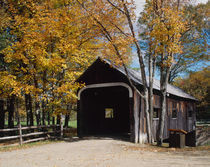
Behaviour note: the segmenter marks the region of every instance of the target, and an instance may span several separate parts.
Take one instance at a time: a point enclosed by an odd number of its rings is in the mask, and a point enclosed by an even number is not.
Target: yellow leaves
[[[122,63],[116,55],[116,51],[114,45],[118,48],[124,62],[129,62],[130,46],[134,41],[127,29],[127,24],[126,17],[105,1],[101,0],[97,1],[85,1],[86,5],[93,16],[104,24],[106,28],[113,37],[110,42],[105,37],[102,30],[90,16],[75,2],[62,0],[41,1],[37,4],[32,0],[27,0],[27,2],[31,1],[31,5],[21,0],[21,5],[25,5],[32,11],[30,18],[28,11],[16,15],[14,14],[14,24],[11,26],[14,30],[12,34],[19,37],[14,43],[3,51],[6,61],[11,64],[9,67],[9,72],[2,81],[1,85],[11,83],[5,86],[8,91],[18,94],[29,94],[38,100],[48,101],[49,105],[54,105],[59,112],[64,112],[63,104],[70,102],[75,102],[77,89],[85,85],[74,83],[78,76],[90,65],[97,55],[103,51],[112,59],[116,59],[117,65]],[[125,2],[130,12],[133,12],[133,4]],[[114,2],[123,10],[123,4],[120,0]],[[18,6],[13,6],[15,12],[20,5],[15,4]],[[14,78],[9,77],[12,73]],[[126,32],[123,34],[119,31]],[[65,5],[67,3],[70,5]]]
[[[0,94],[3,96],[7,96],[8,94],[10,95],[14,94],[18,96],[20,96],[21,90],[20,83],[16,81],[16,77],[15,76],[10,74],[7,72],[0,72]]]
[[[34,87],[36,86],[30,85],[25,84],[23,85],[22,86],[22,91],[26,94],[33,94],[31,95],[38,93],[39,90]]]
[[[10,23],[11,19],[8,15],[3,8],[0,8],[0,17],[1,15],[0,24],[0,31],[7,27]]]
[[[156,55],[162,57],[162,66],[171,66],[174,62],[174,60],[173,55],[182,53],[182,46],[180,40],[182,33],[186,31],[188,22],[184,19],[183,15],[184,15],[182,8],[178,9],[177,11],[176,3],[172,1],[165,1],[160,5],[158,0],[157,3],[158,9],[154,12],[155,9],[153,7],[153,1],[148,0],[146,5],[145,10],[141,18],[142,22],[146,23],[147,26],[149,30],[146,30],[146,34],[151,41],[151,47],[155,54]]]

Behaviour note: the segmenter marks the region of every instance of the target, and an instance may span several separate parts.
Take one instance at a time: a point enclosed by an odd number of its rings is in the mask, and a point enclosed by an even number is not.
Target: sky
[[[138,19],[140,12],[142,12],[144,7],[145,1],[147,0],[134,0],[136,7],[136,13],[135,11],[137,18]],[[135,56],[136,52],[135,54],[135,48],[133,48],[133,53],[134,57],[133,58],[133,62],[131,66],[135,68],[138,68],[139,67],[138,60],[137,56]],[[195,4],[201,3],[205,3],[209,1],[207,0],[192,0],[190,1],[195,2]],[[135,30],[136,32],[138,28],[135,23],[134,27],[135,25]]]
[[[142,11],[146,0],[134,0],[136,5],[136,14],[138,18],[139,13]],[[209,1],[207,0],[192,0],[193,2],[198,3],[205,3]]]

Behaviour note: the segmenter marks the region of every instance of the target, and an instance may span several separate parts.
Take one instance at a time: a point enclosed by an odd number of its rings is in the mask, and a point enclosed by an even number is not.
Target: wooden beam
[[[0,141],[4,140],[15,139],[19,138],[19,134],[18,136],[14,136],[2,137],[1,136]]]
[[[44,140],[48,139],[48,137],[40,137],[42,138],[37,138],[24,141],[23,144],[29,143],[32,142]]]
[[[22,137],[25,137],[39,135],[52,133],[54,132],[35,132],[33,133],[23,134]]]
[[[78,93],[78,100],[80,100],[81,94],[84,90],[91,88],[95,88],[108,87],[121,86],[127,88],[129,92],[129,98],[132,98],[133,96],[133,92],[130,86],[125,83],[121,82],[114,82],[112,83],[108,83],[94,84],[88,85],[80,89]]]
[[[0,129],[0,132],[6,132],[13,131],[17,131],[19,129],[17,128],[14,128],[10,129]]]
[[[30,126],[20,128],[23,130],[35,129],[42,128],[58,127],[61,125],[59,125],[44,125],[40,126]],[[15,131],[19,130],[18,127],[17,128],[5,129],[0,129],[0,132],[4,132]]]

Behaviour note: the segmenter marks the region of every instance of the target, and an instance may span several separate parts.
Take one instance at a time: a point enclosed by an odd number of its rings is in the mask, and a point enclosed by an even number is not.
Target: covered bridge
[[[123,135],[125,134],[130,135],[130,140],[137,143],[142,143],[147,142],[146,125],[145,113],[143,110],[143,101],[139,95],[137,94],[129,83],[123,68],[113,65],[110,61],[99,58],[78,78],[77,82],[84,83],[86,86],[78,90],[78,111],[77,118],[78,136],[99,135]],[[164,139],[168,139],[169,135],[168,129],[182,129],[188,132],[194,131],[195,125],[195,105],[196,99],[175,86],[168,84],[167,107],[167,111],[164,130]],[[154,80],[154,114],[152,132],[155,137],[159,120],[158,116],[160,111],[160,89],[158,80]],[[142,84],[139,72],[129,69],[128,68],[129,75],[135,86],[141,91],[142,89]]]

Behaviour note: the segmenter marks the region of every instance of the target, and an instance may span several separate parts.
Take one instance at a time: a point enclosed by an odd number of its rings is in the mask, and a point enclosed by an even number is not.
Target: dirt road
[[[110,139],[92,139],[90,140],[83,140],[71,142],[65,142],[50,144],[39,146],[34,147],[26,149],[16,150],[9,152],[0,152],[0,167],[192,167],[210,167],[210,151],[187,151],[183,152],[177,151],[171,151],[169,152],[165,151],[159,152],[158,150],[152,149],[149,150],[145,147],[133,144],[128,142]]]

